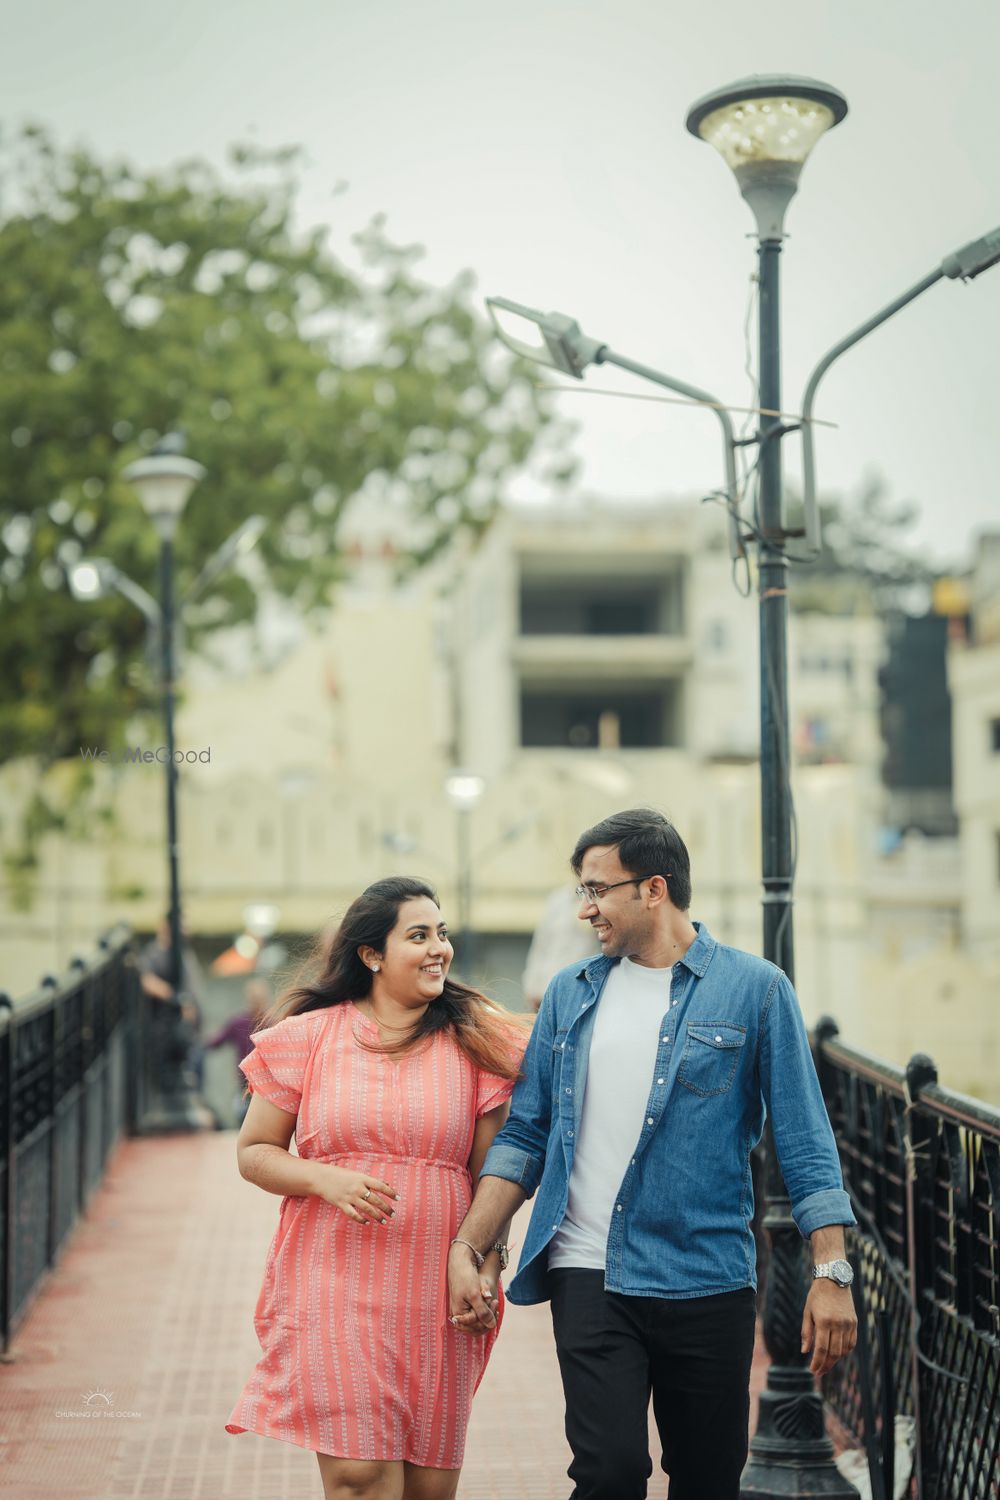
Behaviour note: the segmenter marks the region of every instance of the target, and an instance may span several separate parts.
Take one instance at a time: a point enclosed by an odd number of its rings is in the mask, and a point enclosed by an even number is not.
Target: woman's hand
[[[467,1269],[460,1257],[456,1257],[458,1264],[449,1263],[449,1320],[458,1331],[478,1336],[484,1335],[496,1327],[499,1316],[499,1257],[491,1254],[481,1270],[476,1271],[470,1256]],[[477,1294],[481,1301],[477,1310],[474,1300]]]
[[[352,1222],[363,1225],[369,1222],[385,1225],[395,1212],[390,1203],[398,1198],[396,1191],[385,1182],[352,1169],[342,1168],[329,1163],[320,1163],[316,1195],[334,1206]]]

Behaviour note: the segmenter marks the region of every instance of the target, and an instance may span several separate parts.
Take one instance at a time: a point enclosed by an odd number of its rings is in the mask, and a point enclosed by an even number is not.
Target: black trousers
[[[575,1485],[571,1500],[644,1500],[652,1467],[648,1442],[648,1413],[650,1394],[663,1452],[662,1467],[670,1477],[670,1500],[738,1500],[740,1477],[748,1452],[749,1378],[754,1345],[756,1296],[752,1288],[712,1296],[686,1299],[628,1296],[604,1291],[603,1271],[563,1267],[549,1272],[553,1325],[566,1402],[566,1435],[574,1456],[568,1472]]]

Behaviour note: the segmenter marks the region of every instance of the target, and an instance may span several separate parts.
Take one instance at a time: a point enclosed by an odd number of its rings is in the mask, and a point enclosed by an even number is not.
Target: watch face
[[[850,1286],[853,1282],[854,1278],[853,1270],[848,1262],[844,1260],[836,1260],[830,1264],[833,1279],[842,1287]]]

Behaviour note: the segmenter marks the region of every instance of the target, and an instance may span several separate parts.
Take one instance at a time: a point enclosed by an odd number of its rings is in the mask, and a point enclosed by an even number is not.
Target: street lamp
[[[787,208],[796,192],[803,165],[819,138],[847,115],[847,101],[837,88],[793,75],[759,75],[717,90],[694,103],[687,116],[687,130],[715,147],[732,170],[757,223],[759,313],[758,386],[758,573],[760,656],[760,755],[764,956],[783,969],[794,983],[791,816],[787,646],[788,566],[782,483],[781,441],[787,429],[781,418],[779,263]],[[826,1435],[821,1401],[800,1351],[799,1329],[807,1289],[801,1242],[769,1128],[766,1138],[764,1227],[770,1240],[771,1260],[763,1319],[765,1342],[772,1360],[740,1493],[762,1497],[787,1495],[793,1473],[801,1493],[850,1497],[857,1493],[834,1467],[832,1445]]]
[[[475,945],[472,927],[472,887],[471,816],[485,789],[485,782],[482,777],[467,770],[457,769],[446,777],[445,791],[457,814],[457,847],[459,962],[469,983]]]
[[[174,733],[174,539],[180,516],[193,488],[206,474],[204,467],[180,453],[181,441],[177,436],[168,436],[155,447],[149,457],[137,461],[123,471],[123,478],[133,485],[160,538],[159,580],[160,586],[162,689],[167,758],[166,767],[170,950],[169,982],[178,994],[182,978],[181,919],[177,845],[175,738]]]

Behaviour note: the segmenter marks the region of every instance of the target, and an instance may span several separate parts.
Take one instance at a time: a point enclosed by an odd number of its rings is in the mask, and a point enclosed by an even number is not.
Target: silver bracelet
[[[485,1260],[485,1256],[478,1252],[472,1244],[463,1239],[457,1238],[453,1238],[450,1243],[451,1245],[460,1244],[471,1250],[476,1262],[477,1269],[482,1269]]]

